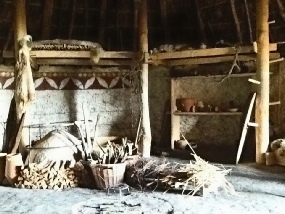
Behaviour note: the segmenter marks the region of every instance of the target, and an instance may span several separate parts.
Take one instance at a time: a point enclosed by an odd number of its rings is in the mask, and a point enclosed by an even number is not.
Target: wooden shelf
[[[179,116],[221,116],[219,115],[224,116],[222,115],[227,116],[238,115],[242,115],[242,112],[175,112],[172,114]]]
[[[222,75],[214,75],[202,76],[204,75],[196,76],[191,76],[175,77],[171,77],[171,79],[188,79],[203,78],[223,78],[228,75],[226,74]],[[233,78],[237,77],[235,78],[243,77],[247,77],[256,75],[256,73],[242,73],[238,74],[232,74],[228,76],[230,78],[235,77]]]

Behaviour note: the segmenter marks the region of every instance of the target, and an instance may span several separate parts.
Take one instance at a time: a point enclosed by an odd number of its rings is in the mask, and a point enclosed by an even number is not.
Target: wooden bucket
[[[6,159],[7,153],[0,153],[0,185],[1,185],[5,177],[5,171]]]
[[[20,170],[23,164],[22,157],[23,156],[19,153],[15,154],[8,154],[6,157],[5,175],[6,178],[11,185],[14,186],[14,185],[17,181],[17,179],[19,175]]]
[[[107,189],[115,186],[123,182],[125,173],[126,165],[125,163],[109,164],[92,164],[91,162],[90,166],[92,170],[93,175],[95,180],[95,184],[96,188],[101,189]]]

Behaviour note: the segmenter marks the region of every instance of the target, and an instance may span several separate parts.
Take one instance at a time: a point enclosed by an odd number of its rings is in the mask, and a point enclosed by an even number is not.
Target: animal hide
[[[35,88],[32,74],[30,58],[30,53],[29,55],[30,49],[29,44],[32,40],[30,36],[25,36],[24,38],[19,41],[19,47],[20,47],[18,55],[18,60],[15,67],[16,75],[15,84],[16,82],[15,93],[15,99],[17,111],[17,120],[19,121],[21,117],[22,113],[24,113],[29,105],[31,101],[35,100]]]
[[[65,162],[70,162],[70,167],[74,166],[74,165],[81,157],[75,158],[76,154],[81,153],[82,151],[82,146],[81,141],[72,135],[67,132],[63,130],[53,130],[40,140],[35,142],[34,146],[30,150],[27,160],[31,163],[43,164],[51,161],[58,162],[62,161]]]

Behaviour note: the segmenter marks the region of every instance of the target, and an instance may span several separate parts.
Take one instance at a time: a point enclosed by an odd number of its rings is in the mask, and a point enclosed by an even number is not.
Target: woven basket
[[[1,185],[5,177],[5,171],[6,159],[7,153],[0,153],[0,185]]]
[[[115,186],[123,182],[124,178],[125,168],[126,170],[126,164],[124,163],[118,163],[116,164],[91,164],[90,166],[92,170],[93,175],[95,180],[95,184],[96,188],[101,189],[107,189]]]

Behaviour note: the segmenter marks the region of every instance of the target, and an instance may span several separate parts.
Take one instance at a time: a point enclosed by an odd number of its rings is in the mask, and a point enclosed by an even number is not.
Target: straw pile
[[[140,159],[136,164],[127,166],[126,175],[126,182],[133,187],[138,187],[142,190],[155,190],[156,188],[166,190],[181,190],[182,194],[186,193],[189,194],[194,195],[201,191],[208,193],[211,192],[217,193],[218,189],[223,189],[226,193],[234,195],[236,194],[233,185],[228,182],[225,176],[230,173],[231,169],[225,169],[221,164],[220,166],[211,164],[201,158],[193,151],[193,155],[195,159],[188,164],[172,163],[159,160],[154,160]]]

